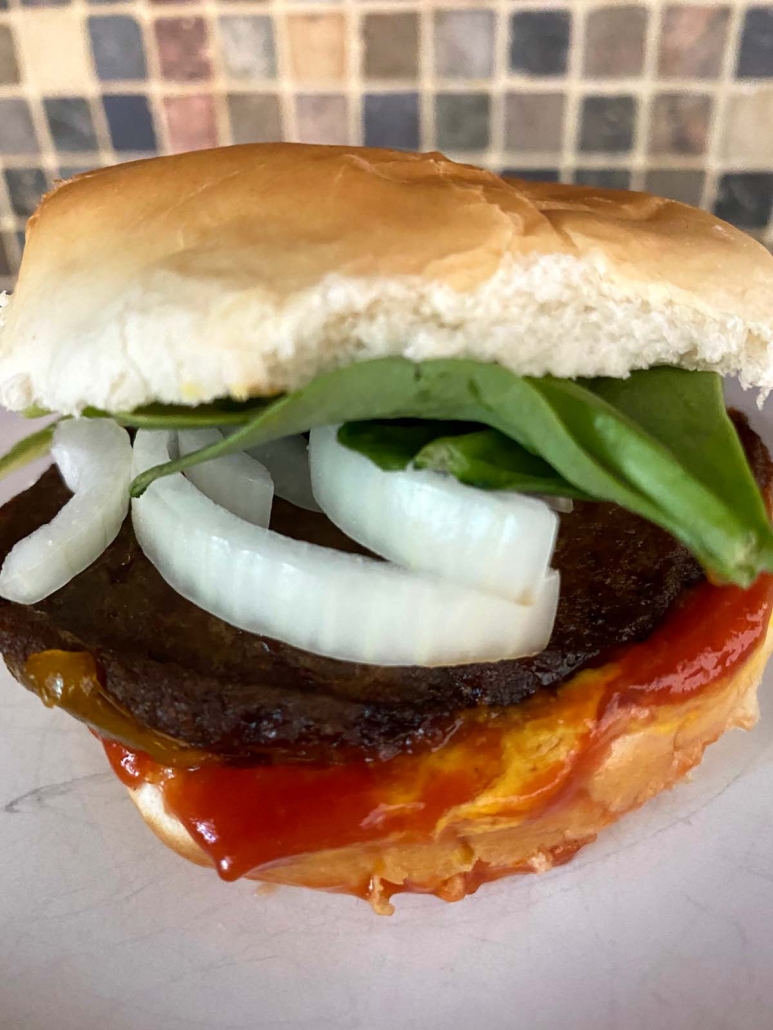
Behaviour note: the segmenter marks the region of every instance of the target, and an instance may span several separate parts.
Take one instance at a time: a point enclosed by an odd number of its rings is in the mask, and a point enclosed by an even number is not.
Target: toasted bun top
[[[132,163],[78,176],[49,193],[31,220],[19,281],[0,330],[0,401],[13,409],[35,404],[70,414],[88,404],[114,411],[155,401],[193,404],[228,395],[238,398],[286,391],[339,364],[396,353],[415,359],[462,356],[497,361],[522,374],[625,376],[631,369],[666,363],[740,374],[745,383],[773,387],[773,258],[760,244],[705,212],[644,194],[511,180],[439,156],[381,150],[272,144],[239,146]]]

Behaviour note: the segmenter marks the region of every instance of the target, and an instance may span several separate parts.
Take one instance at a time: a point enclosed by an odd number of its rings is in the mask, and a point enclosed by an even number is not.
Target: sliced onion
[[[141,498],[133,500],[133,525],[142,549],[172,587],[199,607],[244,630],[277,638],[305,650],[346,660],[389,665],[440,665],[518,657],[541,650],[549,640],[558,597],[558,575],[550,572],[537,592],[533,606],[524,606],[386,563],[291,539],[244,521],[213,502],[180,473],[155,481]],[[135,472],[169,460],[170,434],[138,432],[135,442]]]
[[[103,419],[64,420],[55,430],[52,455],[68,487],[74,495],[52,520],[15,545],[6,558],[0,571],[0,596],[19,603],[32,604],[52,594],[89,566],[117,536],[127,512],[132,465],[132,449],[128,433],[111,420]]]
[[[279,439],[248,449],[247,453],[265,465],[272,477],[276,495],[304,509],[317,512],[321,511],[313,495],[311,483],[307,440],[301,435],[294,435]]]
[[[529,495],[542,501],[553,510],[559,513],[566,514],[572,513],[574,509],[574,504],[573,499],[561,496],[547,495],[536,495]]]
[[[249,522],[261,526],[269,526],[274,489],[271,475],[263,464],[243,452],[226,455],[192,467],[184,474],[199,490],[216,503]],[[217,429],[186,430],[178,433],[179,452],[181,456],[211,445],[223,439],[223,434]]]
[[[454,477],[426,470],[384,471],[364,456],[338,443],[336,427],[325,427],[311,432],[310,455],[313,489],[318,502],[330,519],[344,532],[374,552],[409,569],[433,573],[445,579],[479,589],[518,603],[531,603],[544,579],[552,556],[558,527],[558,517],[544,502],[513,492],[485,491],[459,483]]]

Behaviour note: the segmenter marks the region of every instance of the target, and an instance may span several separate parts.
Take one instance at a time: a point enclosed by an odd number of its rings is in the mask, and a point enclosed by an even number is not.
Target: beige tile
[[[338,13],[308,14],[287,15],[287,31],[290,53],[291,74],[296,80],[309,81],[341,82],[346,76],[346,44],[344,15]]]
[[[741,167],[746,162],[773,162],[773,87],[763,87],[730,97],[725,112],[725,123],[722,138],[722,155]]]
[[[347,99],[345,95],[329,94],[296,96],[296,115],[298,131],[298,141],[319,144],[345,144],[349,142],[347,108]]]
[[[729,15],[729,6],[716,4],[706,5],[682,4],[668,7],[663,11],[659,49],[658,74],[662,77],[694,77],[714,80],[720,73],[723,52],[726,44]]]
[[[592,10],[588,13],[585,30],[584,76],[591,78],[623,78],[641,75],[644,57],[644,45],[648,15],[647,7],[623,5],[603,7]]]
[[[91,62],[87,47],[87,36],[81,15],[76,8],[56,9],[38,9],[28,10],[18,23],[18,39],[26,81],[47,93],[57,93],[80,92],[93,78]]]

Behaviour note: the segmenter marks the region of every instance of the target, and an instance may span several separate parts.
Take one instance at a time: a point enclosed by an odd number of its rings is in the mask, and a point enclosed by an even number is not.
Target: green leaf
[[[50,450],[56,424],[54,423],[16,443],[7,453],[0,458],[0,480],[35,460],[48,454]]]
[[[664,527],[688,546],[715,578],[748,586],[763,569],[773,569],[773,536],[755,483],[722,405],[719,378],[710,373],[691,373],[665,368],[636,373],[628,380],[594,380],[583,383],[560,379],[519,377],[498,365],[447,359],[416,364],[401,358],[387,358],[353,365],[322,375],[303,389],[263,405],[229,436],[214,445],[143,473],[132,483],[132,496],[138,496],[157,478],[228,453],[318,426],[343,422],[388,419],[419,419],[483,424],[499,432],[554,470],[561,481],[571,484],[582,495],[619,504]],[[431,451],[422,460],[456,462],[463,473],[465,456]],[[518,452],[511,450],[506,459],[514,464]],[[696,397],[688,401],[694,376]]]
[[[588,500],[592,499],[589,495],[560,475],[546,462],[503,434],[491,429],[483,429],[463,435],[439,437],[420,450],[414,460],[415,467],[450,473],[463,483],[484,489],[507,490]]]
[[[426,447],[436,442],[440,435],[465,434],[468,425],[460,422],[438,422],[409,420],[373,421],[346,422],[339,428],[338,440],[346,446],[366,456],[382,469],[390,471],[397,471],[406,469]],[[470,424],[470,428],[475,428],[475,424]]]
[[[506,490],[562,496],[588,500],[589,496],[562,477],[547,463],[503,434],[474,423],[424,421],[407,423],[396,421],[346,422],[339,430],[338,439],[346,446],[368,457],[381,468],[390,471],[406,469],[412,462],[414,467],[449,473],[465,484],[485,489]]]
[[[602,379],[579,381],[583,385],[621,411],[678,457],[681,464],[693,477],[715,493],[731,508],[744,512],[745,518],[755,522],[758,532],[764,533],[769,530],[769,518],[757,484],[750,470],[736,430],[726,412],[721,380],[713,373],[658,367],[652,369],[634,372],[626,380]]]
[[[98,418],[110,417],[126,428],[180,430],[227,426],[241,426],[253,420],[258,413],[266,409],[272,402],[260,399],[242,403],[220,402],[192,407],[181,405],[171,405],[153,404],[128,413],[122,412],[111,414],[95,408],[86,408],[83,412],[83,417]]]
[[[22,410],[20,413],[24,418],[33,420],[51,415],[52,411],[37,405],[32,405]]]

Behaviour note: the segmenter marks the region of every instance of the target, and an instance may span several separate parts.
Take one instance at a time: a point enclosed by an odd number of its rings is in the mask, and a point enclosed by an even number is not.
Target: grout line
[[[50,185],[58,173],[58,165],[55,148],[49,132],[47,119],[44,108],[42,91],[35,88],[24,68],[26,56],[23,46],[17,46],[17,57],[21,57],[20,68],[23,80],[19,87],[20,94],[27,103],[34,134],[40,149],[32,161],[27,160],[27,166],[35,165],[44,169]],[[74,16],[77,19],[81,11],[81,0],[76,0],[73,6]],[[20,37],[18,30],[18,21],[22,13],[18,11],[14,26],[17,43]],[[81,23],[81,32],[86,32],[86,25]]]
[[[731,9],[720,76],[717,82],[717,91],[707,145],[706,176],[700,206],[712,211],[717,198],[719,183],[719,157],[722,140],[721,136],[728,104],[728,95],[732,87],[736,60],[739,48],[745,10],[745,0],[737,0]]]
[[[89,95],[98,98],[104,93],[145,94],[156,87],[178,95],[195,95],[221,89],[236,93],[277,92],[282,88],[280,78],[233,79],[224,74],[220,82],[216,76],[193,81],[161,79],[160,74],[157,80],[100,80],[94,83],[85,82],[78,89],[78,95]],[[717,80],[683,79],[657,79],[649,86],[639,78],[597,80],[578,77],[577,82],[585,92],[604,95],[639,94],[653,88],[669,92],[722,97],[727,85]],[[505,73],[501,79],[501,86],[521,92],[543,93],[570,88],[569,76],[527,77]],[[439,92],[458,92],[462,90],[485,90],[494,86],[495,78],[446,77],[434,79],[435,87]],[[415,78],[381,80],[367,79],[368,90],[382,93],[415,91],[418,85]],[[327,80],[306,80],[287,84],[293,89],[305,93],[328,93],[341,85]],[[728,83],[742,86],[744,91],[771,90],[773,78],[735,81],[731,78]],[[25,96],[26,90],[23,84],[0,85],[0,99],[11,99]],[[73,96],[73,88],[68,86],[58,90],[54,88],[45,90],[45,96]],[[435,0],[426,0],[430,5]]]
[[[657,76],[657,63],[660,38],[662,9],[661,0],[650,0],[648,21],[645,39],[644,56],[641,87],[635,101],[638,107],[635,125],[636,125],[634,144],[631,155],[631,178],[630,187],[634,190],[644,190],[648,158],[649,139],[653,102],[653,92]]]
[[[148,75],[147,82],[140,91],[148,96],[148,102],[155,131],[158,151],[162,153],[170,153],[171,149],[167,123],[161,98],[161,92],[165,85],[165,81],[162,76],[160,56],[155,35],[155,23],[158,12],[142,6],[135,9],[143,38]],[[110,92],[108,84],[103,83],[104,92]],[[126,156],[121,152],[117,157],[123,162]],[[121,94],[129,91],[122,88]]]
[[[213,81],[207,86],[205,82],[203,93],[211,93],[214,110],[214,127],[217,138],[217,145],[226,146],[234,141],[231,131],[231,114],[228,104],[228,78],[223,57],[224,53],[220,22],[216,15],[220,13],[220,7],[208,0],[204,5],[209,21],[209,37],[211,41],[209,58],[213,74]],[[274,34],[274,58],[278,66],[278,55],[276,51],[276,39]],[[275,31],[276,23],[273,18],[270,22]]]
[[[647,164],[647,169],[677,171],[709,170],[718,174],[737,172],[771,172],[771,162],[767,160],[735,162],[731,157],[721,160],[709,160],[703,155],[657,155]],[[551,166],[560,165],[560,158],[555,151],[538,152],[501,149],[492,145],[484,150],[473,152],[489,154],[494,162],[516,162],[524,167],[544,167],[546,162]],[[602,168],[631,169],[631,153],[594,152],[578,152],[572,159],[572,164],[585,168]],[[56,156],[59,165],[80,165],[98,167],[109,156],[100,151],[57,151]],[[41,167],[40,154],[27,154],[1,155],[0,164],[7,168]],[[120,152],[120,163],[148,158],[148,152],[143,151]]]
[[[575,9],[571,22],[571,35],[569,43],[568,60],[564,108],[564,119],[562,145],[560,160],[560,178],[562,182],[569,183],[573,182],[578,153],[577,149],[580,131],[581,113],[581,86],[585,85],[582,80],[582,68],[581,63],[585,48],[585,11],[579,4]]]
[[[87,87],[78,94],[85,97],[88,105],[94,127],[97,142],[99,146],[99,158],[93,165],[98,166],[115,161],[115,155],[104,105],[102,101],[102,96],[106,91],[98,78],[91,48],[87,20],[91,13],[90,5],[83,0],[74,0],[75,4],[85,9],[83,30],[88,39],[87,52]],[[64,152],[58,150],[59,166],[63,164],[61,157]]]
[[[419,27],[418,82],[413,85],[413,91],[418,90],[419,100],[419,126],[420,150],[433,151],[437,149],[437,129],[435,115],[435,97],[436,93],[435,68],[435,45],[433,0],[422,0],[418,11]],[[378,83],[369,84],[369,88],[381,91]]]
[[[273,88],[278,88],[281,121],[284,140],[297,141],[299,136],[295,98],[298,92],[293,83],[291,53],[287,20],[280,10],[274,14],[273,20],[277,77]],[[250,81],[251,92],[259,92]]]
[[[507,82],[509,67],[509,9],[505,0],[499,0],[494,13],[494,48],[492,58],[492,93],[490,117],[490,149],[495,153],[503,153],[506,148]],[[491,164],[492,169],[498,173],[507,167],[503,164]]]
[[[218,145],[226,145],[232,142],[228,96],[227,78],[223,58],[224,51],[220,34],[219,7],[209,0],[202,6],[206,14],[210,43],[209,55],[213,75],[211,81],[199,83],[199,93],[212,95],[217,141]],[[276,22],[272,18],[272,25],[276,27]],[[275,52],[275,57],[278,63],[278,56]]]
[[[364,108],[362,83],[363,53],[362,38],[363,26],[360,6],[357,0],[345,0],[344,9],[347,15],[348,33],[347,62],[346,77],[347,95],[348,143],[354,146],[360,145],[364,140]],[[308,92],[316,92],[312,87]]]

